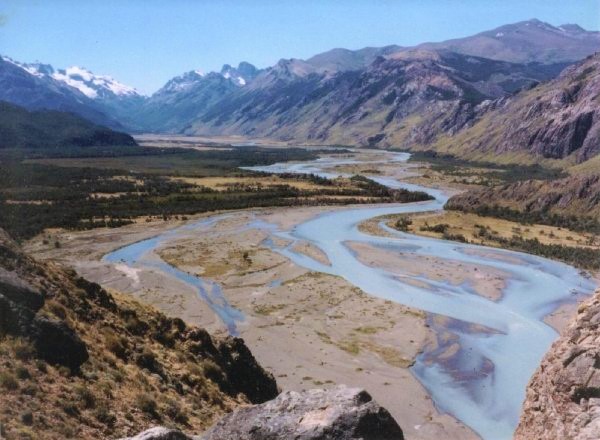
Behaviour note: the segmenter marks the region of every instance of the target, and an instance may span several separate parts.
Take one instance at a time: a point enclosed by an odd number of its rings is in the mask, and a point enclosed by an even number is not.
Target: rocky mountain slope
[[[218,104],[225,97],[243,88],[257,76],[259,71],[252,64],[241,62],[236,69],[229,65],[224,65],[220,72],[211,72],[207,74],[197,71],[191,71],[170,80],[131,114],[128,120],[133,122],[134,128],[143,130],[180,132],[186,130],[191,121],[196,120],[207,109]]]
[[[592,298],[580,306],[575,320],[552,346],[529,383],[520,421],[514,439],[519,440],[542,439],[595,440],[600,437],[600,292],[598,290]]]
[[[571,62],[579,60],[597,51],[600,43],[600,32],[594,31],[587,31],[575,24],[566,24],[559,26],[554,26],[536,19],[506,25],[465,38],[455,39],[439,43],[426,43],[416,47],[426,49],[444,49],[464,54],[517,63],[524,63],[535,62],[544,63]]]
[[[4,232],[0,230],[0,419],[2,437],[7,439],[112,438],[131,435],[159,423],[201,433],[220,416],[242,404],[265,402],[279,394],[272,376],[261,368],[240,338],[215,339],[203,329],[187,326],[182,320],[170,318],[117,293],[109,293],[97,285],[80,278],[72,271],[50,263],[39,263],[24,254]]]
[[[242,87],[217,81],[217,77],[193,82],[199,86],[166,95],[171,82],[145,104],[148,111],[139,113],[138,126],[189,134],[215,135],[232,134],[300,141],[384,147],[419,148],[435,148],[447,151],[483,133],[480,124],[475,131],[465,131],[494,109],[507,107],[506,113],[513,111],[512,103],[501,99],[555,77],[566,65],[600,49],[600,33],[586,31],[574,25],[555,27],[536,19],[506,26],[462,39],[408,48],[393,46],[357,50],[334,49],[305,60],[286,59],[258,73]],[[541,137],[533,150],[536,155],[548,139]],[[491,134],[469,151],[489,145]],[[504,146],[502,153],[521,147]],[[456,133],[468,133],[453,142]],[[562,157],[566,153],[553,151]],[[582,153],[581,161],[588,157]]]
[[[494,102],[473,116],[472,120],[465,129],[452,136],[442,136],[426,148],[433,148],[472,158],[477,156],[485,158],[501,155],[505,157],[527,155],[553,159],[569,158],[570,162],[583,162],[600,153],[600,53],[566,69],[555,79],[506,99]]]
[[[120,146],[128,146],[137,145],[135,141],[130,135],[112,130],[108,128],[97,125],[71,113],[49,110],[29,111],[23,108],[0,100],[0,148],[52,148],[57,149],[72,146],[82,147],[115,145]]]
[[[282,139],[315,142],[386,146],[413,143],[414,126],[428,127],[433,133],[432,123],[440,130],[454,131],[462,127],[476,107],[487,100],[505,96],[521,87],[528,86],[555,76],[564,65],[518,65],[486,59],[470,57],[450,52],[412,51],[377,58],[367,67],[361,70],[334,72],[320,72],[307,63],[296,60],[282,60],[275,66],[261,73],[245,88],[225,96],[212,106],[186,123],[184,132],[191,134],[243,134],[249,136],[264,136]]]
[[[600,175],[587,175],[585,176],[571,176],[557,180],[547,181],[528,180],[499,186],[466,192],[451,197],[447,203],[446,208],[480,213],[495,211],[500,214],[498,207],[505,208],[534,216],[552,215],[567,216],[575,215],[580,216],[586,215],[600,222]]]

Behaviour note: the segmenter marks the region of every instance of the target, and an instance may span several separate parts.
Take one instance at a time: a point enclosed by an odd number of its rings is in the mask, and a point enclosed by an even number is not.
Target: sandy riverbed
[[[260,244],[269,232],[239,227],[251,220],[264,220],[282,227],[288,228],[317,214],[323,208],[307,207],[237,212],[218,222],[209,231],[174,239],[156,255],[182,270],[219,282],[229,303],[244,313],[246,319],[239,327],[240,333],[262,365],[274,373],[281,388],[296,390],[345,384],[365,388],[394,415],[410,439],[428,439],[441,438],[464,439],[477,438],[472,432],[451,417],[438,414],[426,392],[408,369],[423,346],[434,339],[422,313],[392,302],[369,296],[341,278],[307,271]],[[132,270],[126,266],[102,263],[100,259],[107,252],[179,226],[182,222],[137,223],[117,229],[103,229],[79,232],[53,232],[52,238],[61,241],[61,249],[43,244],[41,237],[28,243],[27,248],[39,257],[59,260],[73,267],[82,275],[107,287],[124,292],[155,306],[169,315],[181,317],[191,324],[200,325],[218,334],[225,334],[225,327],[193,289],[176,279],[147,270]],[[300,244],[306,254],[323,259],[316,249]]]

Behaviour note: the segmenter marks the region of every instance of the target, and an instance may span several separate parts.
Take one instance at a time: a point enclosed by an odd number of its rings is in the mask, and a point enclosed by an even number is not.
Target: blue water
[[[224,296],[220,285],[212,281],[185,272],[161,260],[153,251],[163,244],[173,239],[180,233],[184,231],[197,231],[205,230],[221,219],[227,217],[223,215],[190,224],[172,231],[167,232],[156,237],[141,241],[121,248],[104,256],[102,261],[113,263],[122,263],[134,267],[157,270],[174,277],[193,287],[199,295],[219,317],[226,326],[230,334],[238,336],[237,324],[245,319],[243,313],[230,305]]]
[[[596,285],[568,265],[522,253],[414,236],[387,228],[392,237],[375,237],[358,231],[358,224],[373,217],[391,214],[421,212],[441,209],[447,198],[443,191],[426,188],[401,182],[389,177],[372,176],[374,180],[391,187],[427,191],[436,200],[407,204],[381,205],[333,210],[316,216],[288,231],[277,230],[273,225],[255,221],[245,226],[268,230],[271,235],[290,240],[291,244],[277,248],[269,238],[262,243],[307,269],[340,276],[371,295],[390,300],[428,312],[430,326],[437,333],[440,346],[426,347],[411,371],[429,392],[437,408],[452,415],[470,427],[486,440],[510,439],[517,423],[528,380],[557,334],[542,319],[560,305],[592,292]],[[423,275],[400,274],[403,267],[397,267],[395,273],[362,264],[348,245],[349,241],[362,243],[392,252],[440,258],[494,268],[510,275],[500,299],[495,301],[477,295],[467,282],[460,285],[428,279]],[[232,332],[237,332],[236,325],[244,316],[229,305],[216,284],[188,274],[164,263],[144,258],[151,250],[173,238],[179,232],[175,230],[155,238],[131,245],[107,255],[104,260],[139,266],[150,265],[194,286]],[[308,163],[287,163],[251,168],[257,171],[311,173],[333,178],[339,174],[328,169],[334,165],[360,163],[353,159],[326,158]],[[327,255],[330,265],[323,264],[292,249],[297,240],[307,241]],[[383,162],[397,162],[399,166],[409,158],[405,153],[385,154]],[[453,356],[441,356],[447,347],[448,336],[461,347]],[[186,226],[187,231],[209,227],[214,218]],[[410,280],[425,283],[426,288],[413,285]],[[436,315],[447,317],[442,321],[432,319]]]

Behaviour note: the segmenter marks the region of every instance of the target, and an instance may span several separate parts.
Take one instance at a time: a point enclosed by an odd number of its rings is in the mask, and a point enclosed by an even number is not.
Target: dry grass
[[[220,176],[216,177],[194,178],[187,177],[177,178],[173,178],[173,180],[188,183],[196,186],[205,187],[216,190],[226,190],[237,186],[268,187],[280,185],[288,185],[295,188],[303,190],[316,190],[330,188],[327,186],[319,185],[308,181],[295,179],[287,179],[272,175],[274,176],[256,177],[228,177]]]
[[[480,226],[487,228],[503,238],[509,239],[515,235],[525,239],[532,239],[536,238],[543,244],[586,247],[600,249],[600,244],[588,246],[589,239],[588,234],[580,233],[557,227],[542,225],[522,225],[516,222],[488,217],[482,217],[474,214],[451,211],[446,211],[442,213],[429,213],[411,216],[412,224],[408,226],[407,232],[437,238],[442,238],[443,233],[423,230],[424,227],[444,224],[448,225],[447,233],[453,235],[463,235],[468,241],[490,246],[498,246],[497,242],[480,237],[477,233]],[[390,227],[394,225],[399,216],[391,216],[387,222]]]
[[[90,357],[82,366],[80,372],[75,374],[65,367],[51,365],[35,357],[35,351],[27,340],[10,336],[0,337],[0,422],[6,439],[105,438],[128,436],[159,423],[200,432],[211,424],[222,414],[245,400],[243,395],[232,397],[221,390],[218,380],[223,380],[223,373],[217,363],[202,354],[193,354],[185,341],[177,337],[179,323],[164,317],[149,307],[141,305],[128,297],[113,293],[117,309],[111,310],[99,306],[89,299],[84,289],[71,284],[64,271],[52,269],[48,278],[65,288],[56,291],[50,283],[48,290],[52,297],[39,313],[64,318],[87,345]]]

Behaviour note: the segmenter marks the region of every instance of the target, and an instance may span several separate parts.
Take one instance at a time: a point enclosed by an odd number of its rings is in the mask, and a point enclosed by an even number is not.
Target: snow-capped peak
[[[123,84],[111,77],[106,75],[97,75],[84,68],[76,66],[71,66],[66,69],[57,71],[51,76],[56,80],[61,81],[79,90],[87,96],[93,98],[104,97],[111,94],[121,97],[126,96],[134,96],[140,94],[134,88]]]
[[[255,67],[248,63],[241,62],[237,69],[226,63],[222,68],[220,72],[223,78],[231,80],[235,84],[239,86],[245,86],[249,80],[256,76],[257,71]]]
[[[135,88],[125,85],[106,75],[97,75],[84,68],[76,66],[72,66],[65,69],[55,69],[50,65],[38,63],[21,63],[2,55],[3,60],[11,63],[21,68],[30,74],[39,78],[50,78],[60,82],[78,90],[91,99],[117,97],[124,97],[141,96]]]

